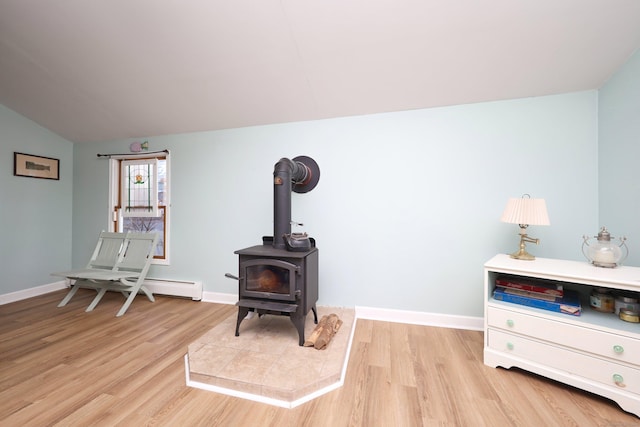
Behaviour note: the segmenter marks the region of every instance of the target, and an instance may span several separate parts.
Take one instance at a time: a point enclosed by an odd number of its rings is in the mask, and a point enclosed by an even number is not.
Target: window
[[[153,264],[169,264],[169,213],[170,209],[169,194],[169,158],[167,154],[152,156],[115,156],[110,159],[110,189],[109,218],[111,231],[125,232],[129,231],[138,232],[156,232],[161,235],[155,253]]]
[[[158,184],[159,178],[158,163],[158,159],[143,159],[139,160],[121,160],[121,167],[120,177],[121,185],[121,196],[122,216],[126,218],[133,217],[158,217]]]

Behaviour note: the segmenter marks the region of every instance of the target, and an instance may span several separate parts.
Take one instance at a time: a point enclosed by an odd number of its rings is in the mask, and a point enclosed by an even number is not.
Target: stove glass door
[[[241,268],[240,283],[242,296],[246,296],[260,298],[277,299],[291,301],[295,300],[295,285],[296,275],[300,268],[294,264],[278,259],[253,259],[241,263]]]

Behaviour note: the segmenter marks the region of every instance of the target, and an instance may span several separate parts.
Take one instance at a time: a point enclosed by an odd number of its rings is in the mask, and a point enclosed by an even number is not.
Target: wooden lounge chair
[[[142,292],[153,302],[153,295],[143,284],[151,263],[157,242],[159,237],[157,233],[129,233],[125,235],[121,233],[101,233],[99,240],[91,260],[86,269],[74,270],[51,274],[64,277],[74,281],[72,288],[58,306],[65,306],[79,288],[91,288],[98,291],[97,295],[85,311],[92,311],[107,291],[120,291],[126,296],[126,300],[116,316],[123,316],[138,292]],[[116,258],[109,269],[110,262],[113,258],[116,253]],[[117,240],[122,236],[122,242],[118,247]]]
[[[126,233],[121,233],[107,232],[103,231],[100,234],[94,251],[87,265],[84,269],[79,269],[61,272],[51,273],[55,276],[64,277],[75,281],[69,292],[59,304],[58,307],[65,306],[77,292],[82,282],[77,280],[83,275],[97,271],[109,271],[113,270],[119,257],[124,244]]]

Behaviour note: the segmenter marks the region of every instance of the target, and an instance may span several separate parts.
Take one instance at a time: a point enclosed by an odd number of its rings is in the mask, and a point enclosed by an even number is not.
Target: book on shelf
[[[564,293],[563,285],[561,284],[538,281],[528,281],[507,277],[500,277],[496,279],[496,286],[501,288],[510,289],[517,289],[533,293],[549,295],[556,297],[562,297]]]
[[[505,288],[500,287],[496,287],[493,294],[494,299],[511,303],[557,312],[578,316],[581,314],[581,305],[579,295],[576,291],[570,290],[564,290],[562,297],[553,297],[553,300],[548,300],[537,298],[533,298],[511,292],[506,292]]]
[[[505,293],[510,294],[522,296],[524,297],[538,299],[548,301],[555,301],[558,296],[556,296],[546,293],[542,293],[530,291],[514,288],[504,287],[506,288],[502,288]]]

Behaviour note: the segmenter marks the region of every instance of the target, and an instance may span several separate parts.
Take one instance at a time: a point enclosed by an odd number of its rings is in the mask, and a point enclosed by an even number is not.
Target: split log
[[[332,338],[339,329],[343,322],[341,321],[337,315],[332,313],[332,314],[323,316],[309,338],[304,342],[304,346],[312,346],[317,349],[324,349],[329,343]]]
[[[321,332],[314,345],[314,348],[319,350],[321,349],[325,349],[328,344],[343,323],[336,315],[335,318],[328,321],[329,325]]]
[[[326,324],[328,317],[327,315],[323,315],[310,336],[306,339],[303,345],[307,347],[313,347],[318,337],[323,329],[325,324]]]

